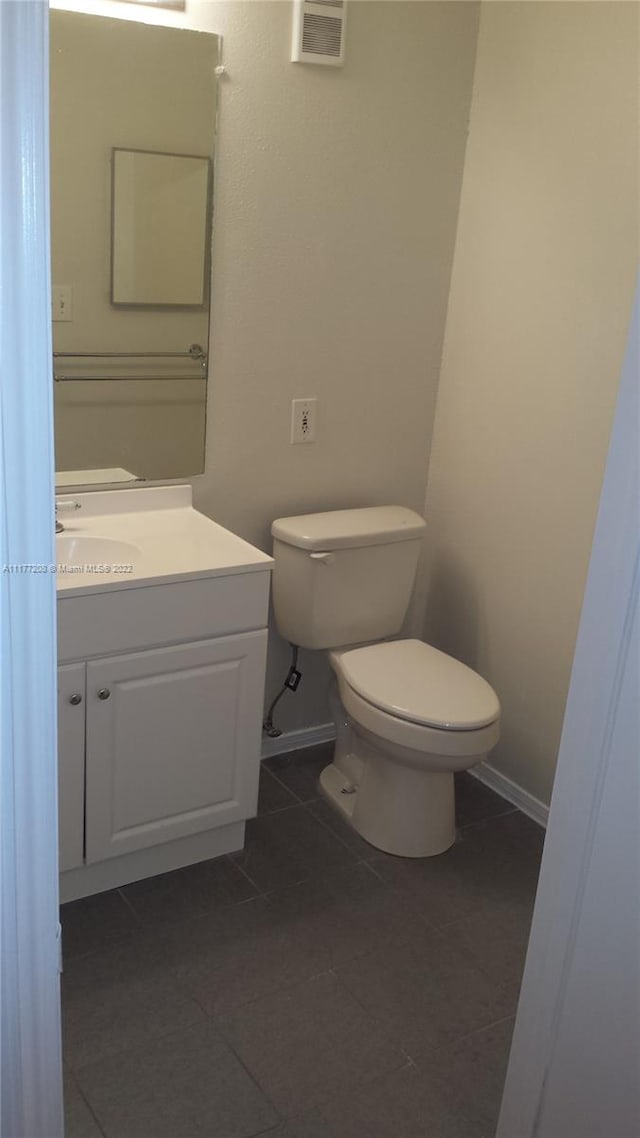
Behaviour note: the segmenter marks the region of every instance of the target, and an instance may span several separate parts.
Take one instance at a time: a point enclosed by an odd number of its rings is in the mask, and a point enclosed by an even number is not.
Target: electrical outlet
[[[291,444],[310,443],[315,442],[316,432],[316,412],[317,398],[301,398],[293,399],[291,405],[291,433],[290,440]]]
[[[64,322],[72,320],[72,290],[71,286],[57,285],[52,285],[52,320],[55,322]]]

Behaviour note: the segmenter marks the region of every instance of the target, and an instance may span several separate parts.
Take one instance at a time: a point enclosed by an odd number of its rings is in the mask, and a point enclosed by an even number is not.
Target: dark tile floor
[[[317,776],[330,757],[331,747],[320,747],[263,763],[258,817],[248,823],[244,851],[64,906],[63,1004],[67,1138],[437,1138],[491,1138],[495,1130],[542,848],[543,831],[468,774],[457,783],[459,839],[451,850],[437,858],[414,861],[382,855],[353,833],[318,795]]]

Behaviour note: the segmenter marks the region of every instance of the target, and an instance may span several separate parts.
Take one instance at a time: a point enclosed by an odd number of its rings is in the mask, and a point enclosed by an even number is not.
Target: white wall
[[[465,145],[477,25],[478,5],[462,3],[356,2],[349,4],[345,69],[290,64],[291,4],[261,0],[187,5],[192,25],[222,33],[227,76],[220,83],[214,221],[212,355],[206,475],[194,481],[196,506],[245,537],[270,550],[269,526],[274,517],[317,509],[391,501],[422,509]],[[277,712],[280,726],[295,727],[327,721],[324,667],[304,655],[304,681],[296,697],[287,695]],[[311,395],[318,397],[318,441],[310,447],[289,445],[290,399]],[[274,692],[283,675],[285,646],[273,637],[267,691]]]
[[[503,705],[503,735],[492,759],[494,766],[536,797],[549,801],[585,579],[631,305],[638,246],[637,213],[638,108],[637,101],[637,4],[620,3],[504,3],[482,4],[471,119],[426,502],[430,554],[421,585],[427,596],[426,637],[478,669],[495,686]]]

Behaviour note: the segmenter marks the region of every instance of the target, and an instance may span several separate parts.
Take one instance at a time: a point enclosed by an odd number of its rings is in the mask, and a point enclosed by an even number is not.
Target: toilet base
[[[362,763],[355,755],[350,769],[357,766],[362,772],[357,786],[335,762],[324,768],[320,777],[320,788],[324,796],[354,830],[373,846],[389,854],[411,858],[435,856],[447,850],[455,842],[454,778],[451,772],[427,773],[406,767],[399,771],[397,765],[370,753]],[[341,766],[346,767],[342,755]]]
[[[322,794],[350,826],[373,846],[389,854],[410,858],[435,856],[447,850],[456,839],[454,780],[452,769],[430,771],[410,763],[410,757],[397,748],[396,762],[380,745],[379,740],[363,727],[354,723],[343,707],[334,677],[329,688],[329,702],[336,731],[336,740],[333,762],[322,771],[319,782]]]

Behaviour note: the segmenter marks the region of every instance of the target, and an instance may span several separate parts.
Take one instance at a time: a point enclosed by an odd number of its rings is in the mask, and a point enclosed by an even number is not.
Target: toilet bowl
[[[481,762],[498,740],[500,707],[493,689],[470,668],[417,639],[396,640],[406,615],[426,526],[423,518],[404,507],[380,505],[276,519],[271,526],[274,539],[273,606],[279,633],[294,646],[327,652],[336,681],[330,699],[336,730],[335,758],[321,774],[320,783],[324,795],[358,833],[373,845],[389,853],[415,858],[440,854],[455,841],[454,773]]]
[[[332,698],[332,710],[336,723],[336,749],[333,761],[321,774],[320,789],[363,838],[386,852],[407,857],[433,856],[449,848],[455,840],[454,772],[467,769],[483,760],[498,740],[500,707],[492,688],[470,668],[419,640],[400,640],[329,653],[329,661],[336,677],[339,700]]]

